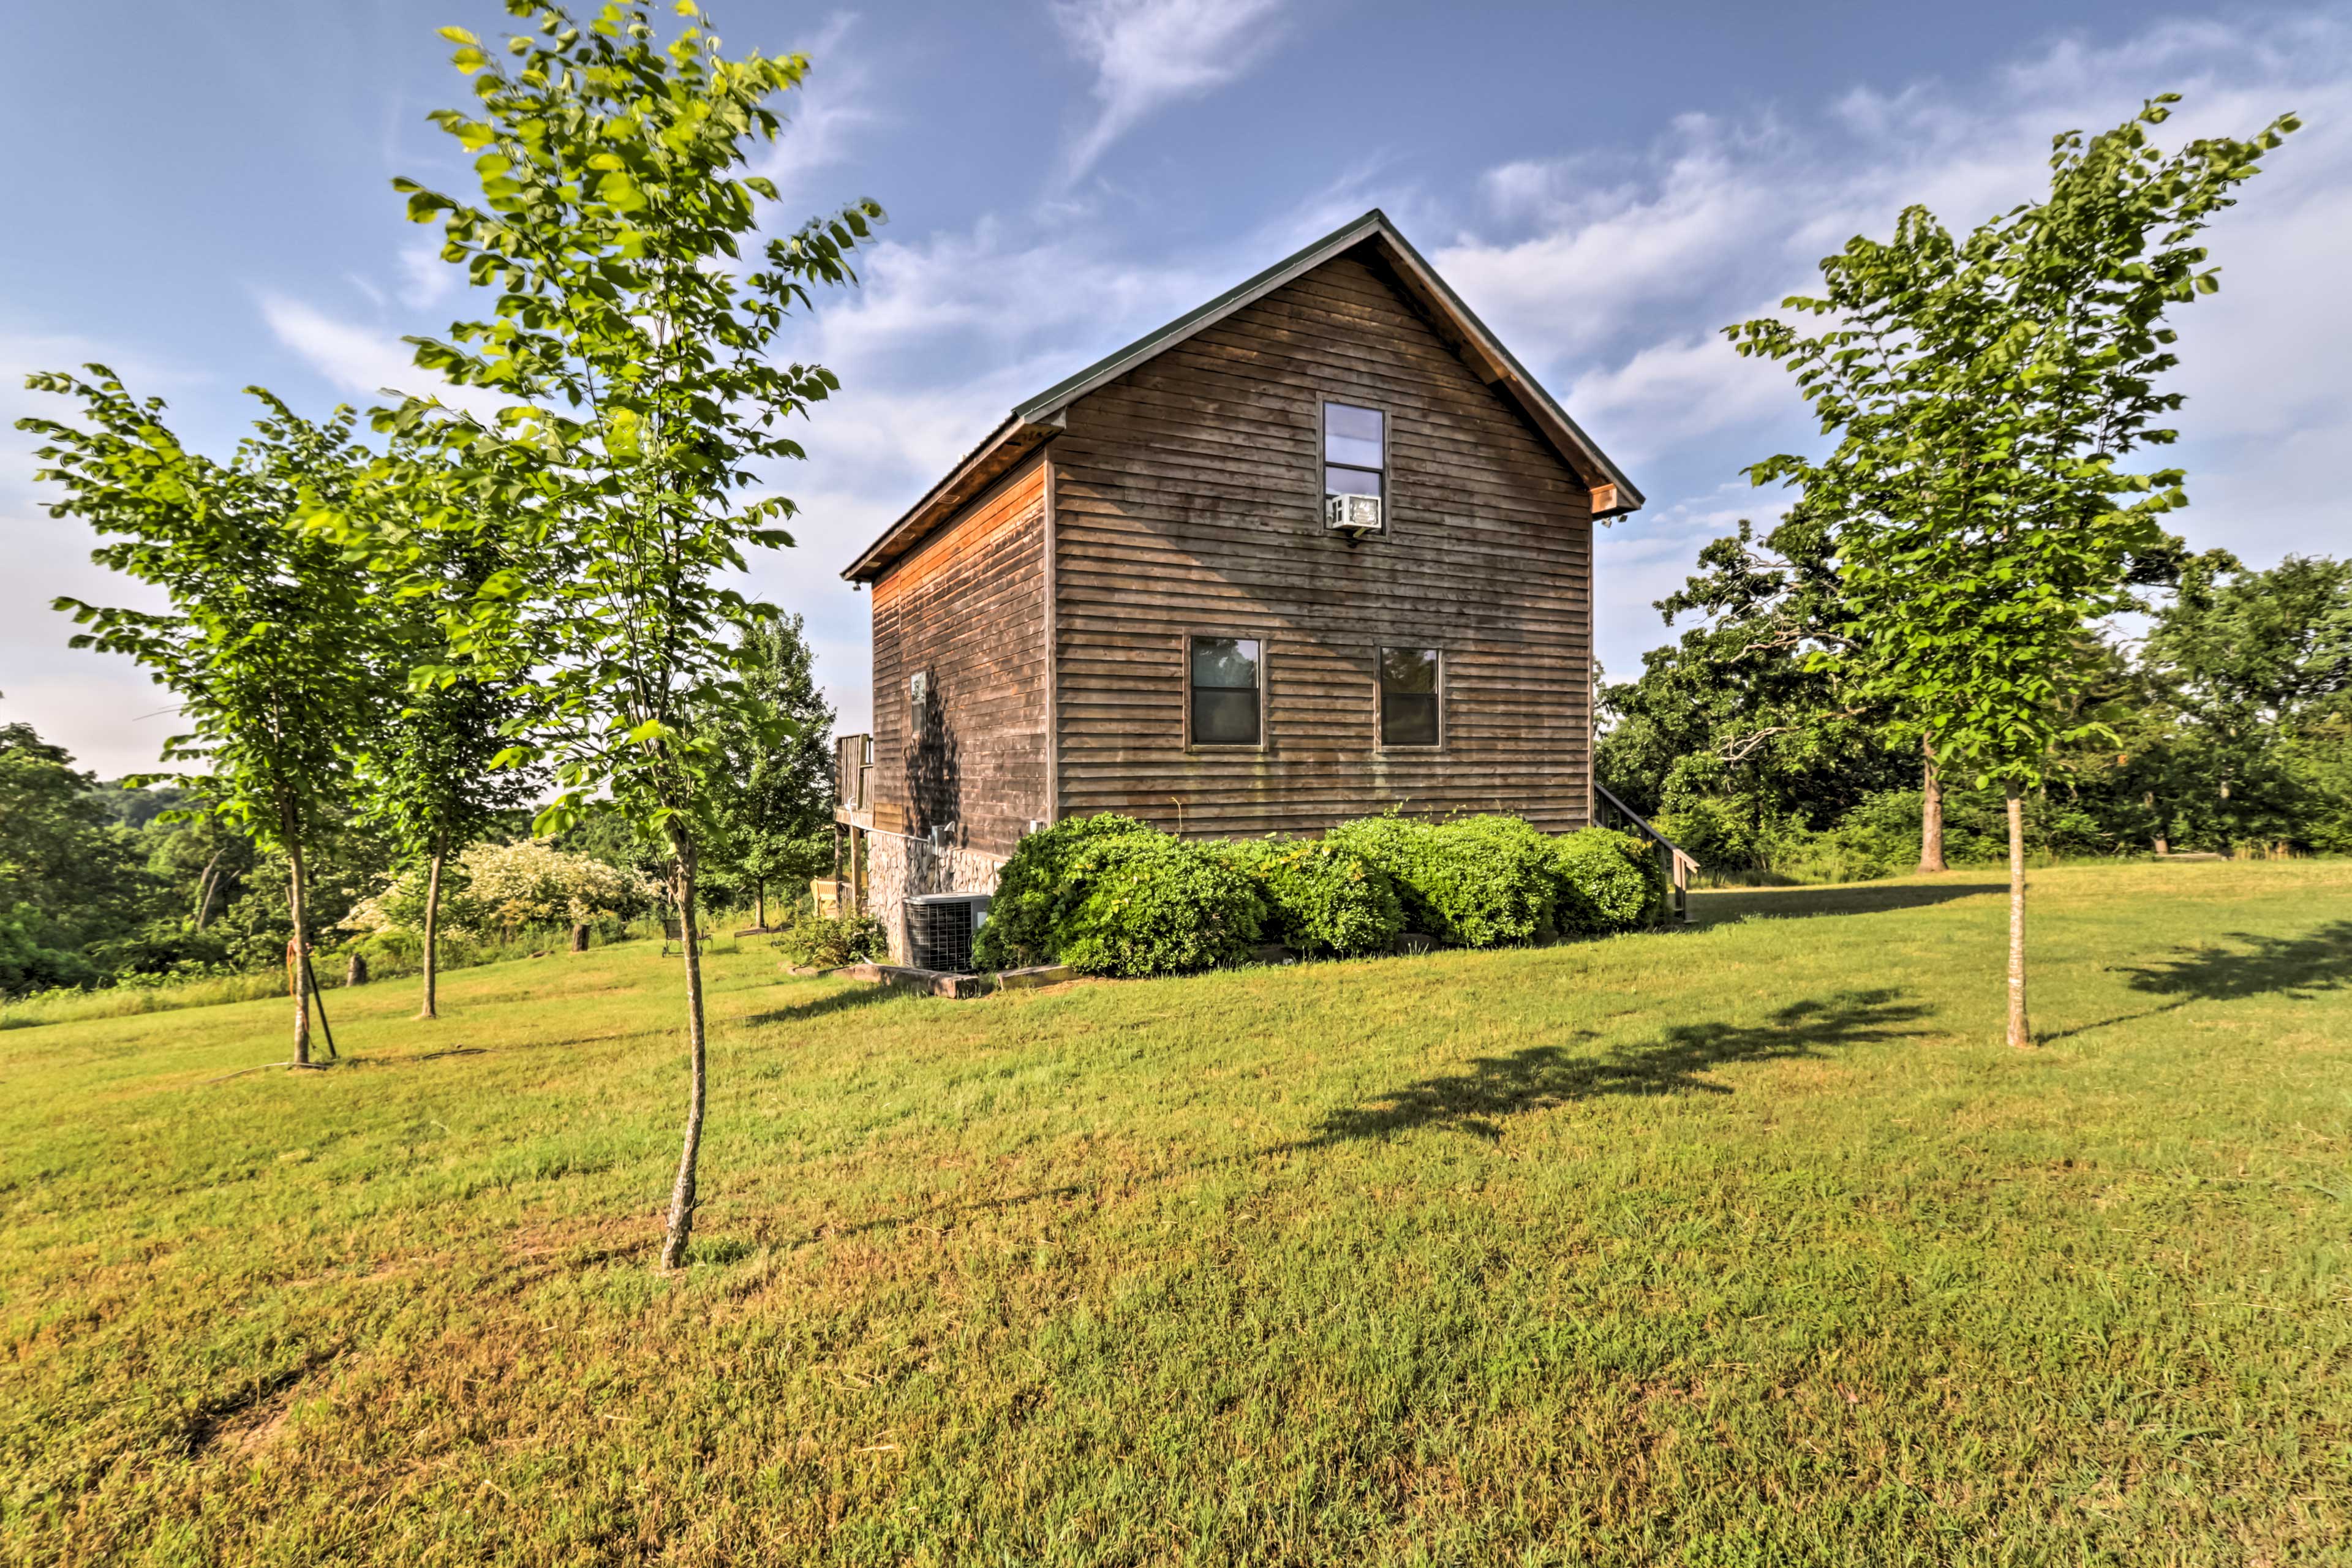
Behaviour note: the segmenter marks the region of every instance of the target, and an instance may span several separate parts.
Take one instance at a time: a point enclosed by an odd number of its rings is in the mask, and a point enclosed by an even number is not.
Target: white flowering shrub
[[[593,923],[634,915],[654,902],[658,890],[652,879],[635,870],[614,866],[592,857],[567,852],[538,839],[507,844],[481,843],[470,847],[445,867],[439,931],[457,942],[478,942],[491,935],[510,939],[520,929],[532,925]],[[354,907],[341,927],[362,935],[405,936],[421,931],[426,883],[425,871],[416,868],[391,879],[376,893]]]

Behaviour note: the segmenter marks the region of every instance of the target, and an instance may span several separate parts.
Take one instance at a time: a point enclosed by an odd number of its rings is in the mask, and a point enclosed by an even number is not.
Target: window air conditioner
[[[1368,532],[1381,531],[1382,528],[1382,500],[1378,495],[1331,494],[1325,497],[1326,530],[1359,536]]]
[[[976,892],[915,896],[908,900],[908,931],[911,959],[917,967],[946,973],[973,973],[972,940],[987,917],[991,896]]]

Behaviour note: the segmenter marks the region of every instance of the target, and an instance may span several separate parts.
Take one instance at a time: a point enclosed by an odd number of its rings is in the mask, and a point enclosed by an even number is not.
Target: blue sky
[[[799,547],[761,563],[755,586],[806,616],[845,729],[863,728],[869,703],[866,606],[838,570],[1013,403],[1368,207],[1381,205],[1645,489],[1651,506],[1602,536],[1597,593],[1601,657],[1620,676],[1668,635],[1651,608],[1707,538],[1773,504],[1738,478],[1743,464],[1812,437],[1785,380],[1727,353],[1714,331],[1805,286],[1817,258],[1916,200],[1966,226],[2035,192],[2053,132],[2113,124],[2158,90],[2189,94],[2178,132],[2250,132],[2288,108],[2310,121],[2211,235],[2225,289],[2182,317],[2190,539],[2255,559],[2352,549],[2340,463],[2352,447],[2352,6],[2263,5],[2161,12],[2102,4],[1495,5],[1348,4],[1346,0],[1041,0],[827,9],[724,0],[712,12],[730,47],[806,51],[814,68],[766,166],[785,190],[779,225],[858,195],[891,212],[859,289],[823,299],[786,347],[834,367],[845,387],[805,434],[812,458],[774,478],[803,508]],[[244,0],[224,6],[84,0],[13,11],[0,30],[0,417],[36,406],[23,373],[100,358],[170,402],[184,430],[224,452],[250,415],[238,389],[257,382],[315,409],[422,384],[400,336],[440,330],[467,305],[387,185],[395,174],[457,186],[464,168],[425,112],[466,100],[436,26],[499,32],[504,11],[485,0]],[[133,599],[86,561],[91,540],[41,511],[24,436],[0,436],[0,719],[28,721],[106,775],[152,764],[168,701],[123,660],[68,651],[54,596]]]

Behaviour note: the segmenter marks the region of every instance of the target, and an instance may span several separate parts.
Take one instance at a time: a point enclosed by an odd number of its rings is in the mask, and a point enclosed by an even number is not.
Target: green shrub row
[[[1406,926],[1402,900],[1392,878],[1372,860],[1334,841],[1265,839],[1238,841],[1208,847],[1253,880],[1270,911],[1265,934],[1300,953],[1312,957],[1349,956],[1390,950]]]
[[[1083,973],[1124,976],[1190,973],[1244,962],[1267,939],[1309,956],[1347,956],[1391,950],[1401,931],[1418,931],[1454,946],[1482,948],[1629,930],[1657,915],[1664,885],[1648,848],[1629,837],[1595,828],[1555,838],[1516,817],[1488,816],[1433,824],[1390,816],[1343,823],[1320,840],[1182,841],[1126,817],[1107,815],[1065,822],[1024,839],[1003,869],[988,919],[975,942],[975,963],[992,969],[1065,962]]]

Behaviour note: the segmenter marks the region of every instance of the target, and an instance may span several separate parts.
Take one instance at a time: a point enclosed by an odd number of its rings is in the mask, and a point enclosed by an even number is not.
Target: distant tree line
[[[98,779],[23,722],[0,726],[0,997],[53,988],[136,985],[283,967],[294,931],[289,857],[215,810],[200,785]],[[621,816],[593,812],[541,844],[549,856],[572,862],[566,898],[550,892],[552,861],[539,868],[536,892],[518,900],[505,847],[531,844],[531,795],[475,763],[471,786],[499,792],[451,841],[404,837],[383,804],[387,794],[452,786],[420,760],[383,768],[425,730],[397,668],[377,672],[383,693],[366,761],[320,808],[306,839],[304,926],[309,943],[342,962],[354,952],[378,973],[425,970],[426,884],[439,872],[436,951],[477,952],[529,926],[601,925],[667,910],[669,848],[641,838]],[[744,910],[763,920],[832,867],[831,711],[815,683],[800,618],[787,616],[742,632],[746,689],[723,701],[714,694],[712,720],[729,737],[711,787],[721,828],[703,854],[709,908]],[[504,880],[495,889],[478,887],[478,867],[495,862]],[[624,874],[624,881],[597,883],[595,865]]]
[[[1841,658],[1804,635],[1832,577],[1822,566],[1819,533],[1800,518],[1759,539],[1748,525],[1703,551],[1700,572],[1657,606],[1669,617],[1699,616],[1676,642],[1646,654],[1640,678],[1603,688],[1600,779],[1712,869],[1737,879],[1845,879],[1887,875],[1920,867],[1940,828],[1941,859],[1951,865],[1997,865],[2007,853],[2001,791],[1937,779],[1940,812],[1929,805],[1929,764],[1918,736],[1858,691]],[[2216,552],[2193,557],[2156,553],[2141,569],[2144,616],[2091,629],[2074,643],[2074,717],[2103,727],[2055,748],[2046,781],[2024,799],[2027,847],[2046,858],[2210,852],[2352,853],[2352,560],[2294,556],[2259,571]]]

